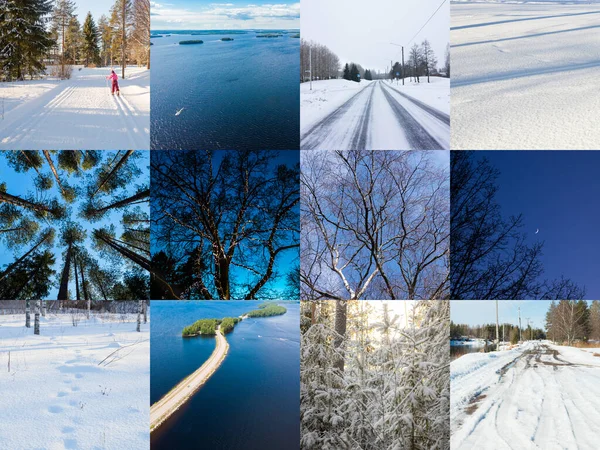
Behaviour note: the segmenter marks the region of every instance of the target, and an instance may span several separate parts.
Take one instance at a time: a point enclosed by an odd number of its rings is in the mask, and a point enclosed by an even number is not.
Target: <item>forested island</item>
[[[273,33],[269,33],[265,34],[260,34],[255,37],[259,38],[275,38],[283,36],[283,34]]]
[[[193,324],[184,328],[182,332],[182,337],[210,336],[214,336],[220,324],[220,331],[224,334],[233,331],[235,325],[245,318],[267,317],[286,314],[287,310],[285,307],[270,303],[262,303],[258,308],[247,313],[240,317],[232,318],[228,317],[221,319],[200,319]]]
[[[190,45],[199,44],[203,44],[203,40],[184,40],[186,41],[181,41],[180,40],[179,45]]]
[[[221,41],[233,41],[234,39],[229,37],[228,37],[221,38]]]

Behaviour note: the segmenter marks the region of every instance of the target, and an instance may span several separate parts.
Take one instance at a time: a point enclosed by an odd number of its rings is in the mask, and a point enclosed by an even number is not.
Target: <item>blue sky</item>
[[[75,0],[75,5],[76,7],[75,12],[82,26],[88,11],[92,13],[93,18],[97,25],[102,14],[104,14],[108,17],[110,17],[110,9],[113,5],[115,1],[109,0]]]
[[[267,287],[278,293],[283,293],[287,290],[286,281],[286,274],[299,264],[299,249],[295,248],[281,252],[275,261],[274,269],[279,276],[277,278],[272,277]],[[273,151],[278,155],[270,162],[270,167],[274,169],[279,165],[284,164],[291,168],[299,162],[300,155],[298,151]],[[254,275],[250,274],[247,270],[232,266],[230,270],[230,278],[232,282],[241,284],[248,281],[252,281],[256,282]],[[216,171],[223,157],[227,151],[225,150],[214,151],[213,168]],[[153,255],[166,247],[155,240],[152,234],[150,241]],[[247,275],[251,275],[250,280],[245,279]],[[295,208],[299,213],[299,204]],[[153,222],[152,229],[156,226]]]
[[[528,242],[544,241],[542,261],[545,269],[544,277],[550,279],[558,278],[562,275],[586,287],[587,298],[600,299],[600,278],[598,274],[598,250],[600,246],[600,234],[598,228],[600,221],[600,209],[597,204],[600,197],[600,178],[597,171],[600,166],[600,151],[571,151],[474,151],[477,158],[486,157],[501,173],[498,180],[499,190],[496,196],[504,216],[523,214],[524,231],[528,234]]]
[[[160,1],[151,1],[152,29],[165,30],[199,30],[222,29],[297,29],[300,25],[300,3],[288,1],[266,2],[237,1],[235,0],[224,3],[218,3],[207,1],[181,0],[168,0],[164,2]]]
[[[527,301],[507,300],[498,302],[499,318],[500,323],[510,323],[514,325],[518,325],[518,321],[519,307],[521,314],[521,321],[522,327],[527,327],[527,317],[534,328],[545,328],[545,316],[552,301],[531,300]],[[467,300],[453,300],[450,305],[451,307],[451,319],[454,323],[461,324],[467,324],[472,326],[495,323],[495,301]],[[591,301],[588,301],[588,305],[591,305]]]
[[[91,234],[94,229],[114,225],[118,237],[122,231],[121,220],[124,209],[114,210],[105,216],[102,220],[92,223],[82,220],[78,216],[82,202],[76,200],[69,205],[70,212],[69,218],[83,227],[87,232],[85,246],[89,253],[97,259],[102,268],[105,264],[102,259],[92,248],[92,241]],[[31,169],[28,173],[17,173],[11,168],[7,166],[5,156],[0,154],[0,181],[7,183],[7,192],[12,195],[25,196],[29,193],[35,194],[35,189],[33,185],[34,173]],[[44,230],[49,226],[55,228],[56,232],[54,246],[51,250],[55,257],[56,261],[53,268],[57,273],[52,279],[55,285],[50,291],[48,299],[56,299],[59,285],[58,280],[64,264],[62,254],[66,248],[59,245],[60,237],[60,223],[54,222],[40,223],[40,230]],[[136,190],[136,185],[148,184],[149,178],[149,152],[146,151],[136,162],[142,173],[126,191],[118,190],[119,193],[126,192],[131,196]],[[14,250],[7,250],[0,242],[0,271],[7,265],[14,261],[15,257],[21,257],[31,246],[27,244]],[[57,198],[63,205],[64,203],[59,194],[55,181],[53,187],[44,193],[44,198]],[[85,177],[77,178],[73,176],[68,179],[71,186],[78,187],[83,187]],[[103,158],[102,162],[114,157],[116,151],[102,151]],[[75,296],[75,285],[74,278],[72,274],[69,286],[73,296]],[[44,159],[44,164],[41,169],[44,173],[48,172],[48,166]],[[138,206],[149,213],[149,207],[143,204]],[[102,199],[106,202],[111,198],[103,195]],[[54,164],[57,165],[57,157],[53,155]],[[122,270],[130,268],[123,265]],[[85,173],[92,173],[93,169]]]

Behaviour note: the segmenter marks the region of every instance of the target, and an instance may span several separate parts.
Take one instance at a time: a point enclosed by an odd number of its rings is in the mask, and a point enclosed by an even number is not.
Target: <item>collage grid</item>
[[[377,0],[372,4],[350,0],[212,3],[204,0],[105,0],[0,0],[0,450],[294,449],[311,450],[490,449],[596,449],[600,433],[600,285],[597,274],[600,129],[596,122],[600,0],[541,1]]]

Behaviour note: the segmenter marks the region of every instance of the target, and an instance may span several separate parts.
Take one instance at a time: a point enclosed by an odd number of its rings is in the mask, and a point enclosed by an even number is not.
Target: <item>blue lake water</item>
[[[218,149],[256,149],[291,150],[299,148],[299,59],[300,39],[291,37],[292,32],[276,38],[257,38],[254,30],[244,34],[215,34],[198,36],[175,34],[152,39],[151,60],[152,80],[151,103],[151,149],[213,150]],[[203,40],[203,45],[178,45],[181,40]],[[232,37],[234,41],[222,42],[222,37]],[[179,115],[174,115],[183,108]]]
[[[299,445],[299,303],[285,303],[286,315],[265,318],[247,319],[236,325],[234,331],[226,336],[230,346],[228,354],[220,367],[196,394],[151,436],[151,449],[193,448],[218,450],[223,449],[297,449]],[[181,338],[182,328],[201,318],[218,318],[239,316],[257,307],[261,301],[152,301],[151,342],[151,403],[156,402],[182,379],[201,366],[215,348],[215,338]]]

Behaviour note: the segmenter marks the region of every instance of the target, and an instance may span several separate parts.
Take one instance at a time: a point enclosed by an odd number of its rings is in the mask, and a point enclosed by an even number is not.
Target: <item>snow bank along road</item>
[[[0,84],[0,97],[6,98],[7,109],[4,115],[4,120],[0,120],[0,149],[149,149],[149,119],[150,93],[149,70],[133,67],[126,70],[126,80],[119,80],[121,96],[111,96],[105,77],[109,73],[107,68],[98,68],[74,69],[71,79],[59,82],[33,81]]]
[[[560,4],[474,3],[455,3],[451,4],[452,24],[451,32],[452,74],[452,149],[596,149],[600,140],[597,112],[600,108],[598,81],[600,77],[600,0],[586,1],[577,4],[574,0]]]
[[[33,335],[34,318],[32,313],[31,328],[25,328],[25,315],[0,315],[0,420],[0,449],[15,450],[43,449],[47,450],[70,449],[86,450],[103,449],[148,449],[150,444],[148,429],[149,407],[149,357],[150,353],[149,324],[142,324],[142,332],[136,332],[136,315],[94,314],[89,321],[81,314],[49,314],[41,320],[40,335]],[[73,327],[74,316],[80,322]],[[10,356],[10,371],[6,370]]]
[[[464,355],[451,363],[451,424],[452,430],[451,445],[453,449],[545,449],[597,449],[600,432],[600,355],[600,349],[581,349],[553,345],[548,342],[528,342],[515,349],[484,354],[476,353]]]
[[[350,149],[448,149],[450,138],[450,116],[417,99],[402,92],[397,88],[384,81],[374,81],[366,85],[348,100],[304,131],[301,137],[301,149],[343,150]]]
[[[152,431],[159,427],[166,420],[197,391],[210,377],[218,368],[224,359],[228,351],[229,345],[220,330],[220,325],[216,333],[216,346],[214,351],[205,363],[198,369],[183,380],[165,396],[150,407],[150,430]]]

